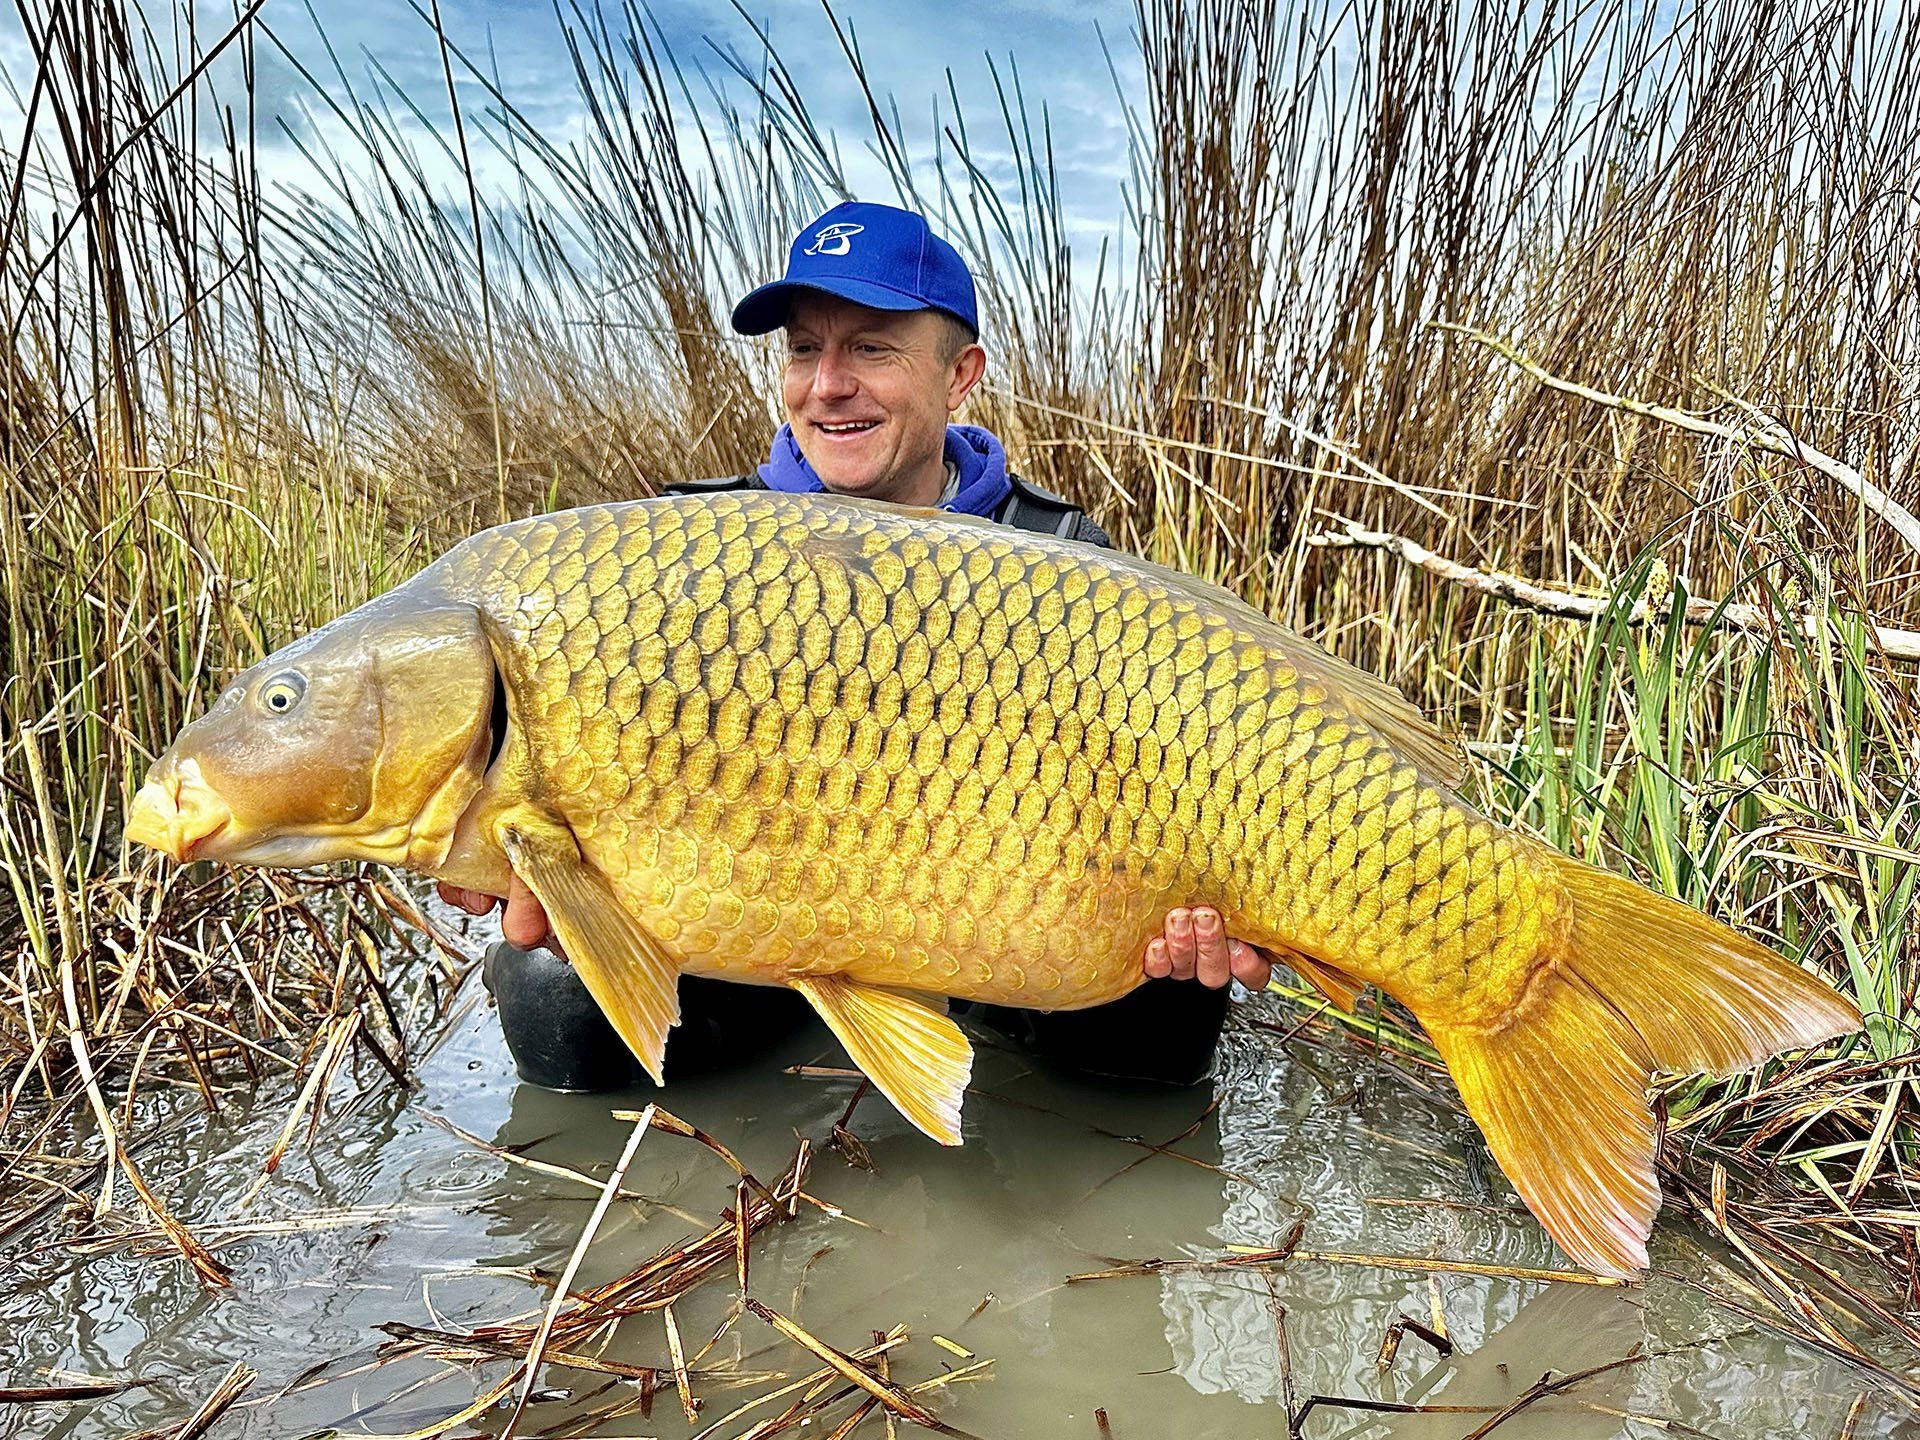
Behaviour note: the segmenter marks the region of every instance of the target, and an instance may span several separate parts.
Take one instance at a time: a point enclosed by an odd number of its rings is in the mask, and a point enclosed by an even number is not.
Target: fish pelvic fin
[[[811,1003],[854,1061],[882,1093],[913,1125],[944,1146],[962,1144],[961,1109],[973,1059],[972,1047],[957,1025],[935,1004],[918,997],[833,976],[797,977],[788,983]]]
[[[1660,1199],[1656,1168],[1658,1129],[1648,1096],[1655,1073],[1736,1074],[1783,1050],[1807,1047],[1861,1028],[1858,1008],[1812,974],[1692,908],[1601,870],[1549,852],[1572,914],[1512,1010],[1491,1026],[1428,1028],[1497,1161],[1543,1226],[1572,1260],[1598,1274],[1629,1278],[1647,1268],[1647,1244]]]
[[[585,858],[571,832],[557,822],[515,819],[500,826],[501,843],[514,869],[541,902],[570,963],[603,1013],[656,1084],[664,1084],[664,1055],[670,1029],[680,1018],[677,985],[679,967],[639,920],[628,911],[602,873]]]

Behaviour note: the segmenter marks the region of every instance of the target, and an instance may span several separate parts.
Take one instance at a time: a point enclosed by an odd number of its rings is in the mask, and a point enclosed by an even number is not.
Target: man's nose
[[[816,367],[813,384],[814,393],[819,399],[832,400],[848,398],[857,391],[857,379],[846,357],[835,349],[828,348],[823,350]]]

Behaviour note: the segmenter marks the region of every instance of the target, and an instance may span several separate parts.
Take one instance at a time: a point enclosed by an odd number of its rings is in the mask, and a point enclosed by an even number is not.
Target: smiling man
[[[682,494],[755,488],[838,495],[941,508],[1104,547],[1111,541],[1078,507],[1009,473],[1002,443],[986,429],[949,422],[986,371],[972,277],[958,253],[916,214],[889,206],[849,202],[828,211],[793,240],[786,275],[746,295],[731,315],[735,330],[749,336],[785,330],[786,358],[781,397],[787,417],[758,473],[671,487]],[[1141,959],[1148,983],[1120,1001],[1086,1010],[1043,1014],[981,1005],[972,1013],[1043,1058],[1101,1074],[1187,1084],[1206,1074],[1225,1014],[1229,979],[1264,988],[1270,964],[1258,950],[1226,935],[1217,910],[1196,906],[1173,910]],[[550,941],[546,917],[531,894],[516,878],[501,926],[506,943],[490,951],[484,971],[520,1074],[533,1083],[564,1089],[603,1089],[631,1082],[640,1072],[563,959],[539,949]],[[682,1021],[667,1051],[667,1072],[677,1076],[750,1054],[808,1019],[808,1006],[790,992],[682,977]],[[494,897],[442,887],[444,897],[478,914],[497,904]]]
[[[986,371],[986,353],[979,343],[973,280],[955,250],[931,232],[922,217],[892,207],[848,202],[830,211],[793,242],[787,275],[750,293],[733,311],[733,328],[747,335],[786,331],[782,399],[787,418],[757,474],[675,487],[680,493],[759,486],[790,492],[821,492],[955,510],[1106,546],[1108,539],[1077,507],[1010,474],[999,439],[983,428],[948,423]]]
[[[948,427],[947,419],[984,372],[985,354],[960,319],[938,311],[899,312],[872,308],[822,294],[804,293],[792,299],[785,323],[787,363],[782,388],[789,423],[777,441],[769,466],[797,477],[819,476],[823,487],[844,495],[928,506],[958,500],[963,460],[973,486],[997,489],[1005,468],[989,434],[971,427]]]

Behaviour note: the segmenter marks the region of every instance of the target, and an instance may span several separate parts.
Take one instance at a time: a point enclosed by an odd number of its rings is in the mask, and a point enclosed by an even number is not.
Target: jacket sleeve
[[[708,495],[766,488],[756,474],[741,475],[695,479],[670,483],[660,487],[659,492],[660,496],[679,496]]]
[[[1090,544],[1109,549],[1116,548],[1110,536],[1089,516],[1083,511],[1076,516],[1075,529],[1070,538],[1078,542]]]

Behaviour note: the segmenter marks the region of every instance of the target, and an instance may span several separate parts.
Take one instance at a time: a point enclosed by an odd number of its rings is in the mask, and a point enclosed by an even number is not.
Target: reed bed
[[[107,1213],[119,1174],[158,1218],[169,1200],[138,1174],[136,1092],[185,1079],[209,1102],[261,1064],[299,1070],[309,1105],[350,1052],[401,1078],[454,973],[453,947],[393,948],[419,917],[393,881],[346,875],[315,885],[185,875],[120,851],[118,816],[149,755],[234,667],[400,578],[476,523],[752,466],[774,424],[774,353],[724,331],[724,300],[776,270],[792,228],[850,190],[841,147],[868,146],[898,198],[927,208],[980,274],[993,368],[970,418],[998,429],[1024,474],[1086,501],[1126,547],[1221,581],[1404,690],[1468,738],[1489,811],[1740,925],[1835,980],[1870,1017],[1865,1037],[1728,1084],[1682,1083],[1669,1093],[1668,1190],[1731,1238],[1772,1315],[1844,1353],[1920,1340],[1898,1314],[1920,1299],[1913,1199],[1918,723],[1906,634],[1920,627],[1917,497],[1920,30],[1907,12],[1810,1],[1659,7],[1140,0],[1135,36],[1144,88],[1115,103],[1131,143],[1110,246],[1069,246],[1049,108],[1013,60],[997,62],[1000,105],[983,119],[941,96],[929,127],[908,126],[833,15],[819,22],[874,101],[871,136],[823,135],[795,78],[744,23],[712,54],[675,55],[644,11],[562,8],[587,122],[565,145],[528,123],[488,62],[421,20],[459,103],[435,123],[421,98],[288,53],[254,6],[221,31],[156,32],[134,7],[24,7],[37,64],[11,80],[22,117],[5,134],[0,298],[11,332],[0,358],[0,870],[0,1184]],[[265,53],[304,75],[312,123],[289,132],[323,179],[310,194],[264,186],[249,81]],[[1336,1023],[1418,1061],[1410,1022],[1387,1006]],[[65,1145],[97,1162],[81,1188],[48,1157]],[[173,1240],[216,1285],[219,1266],[176,1221]]]

